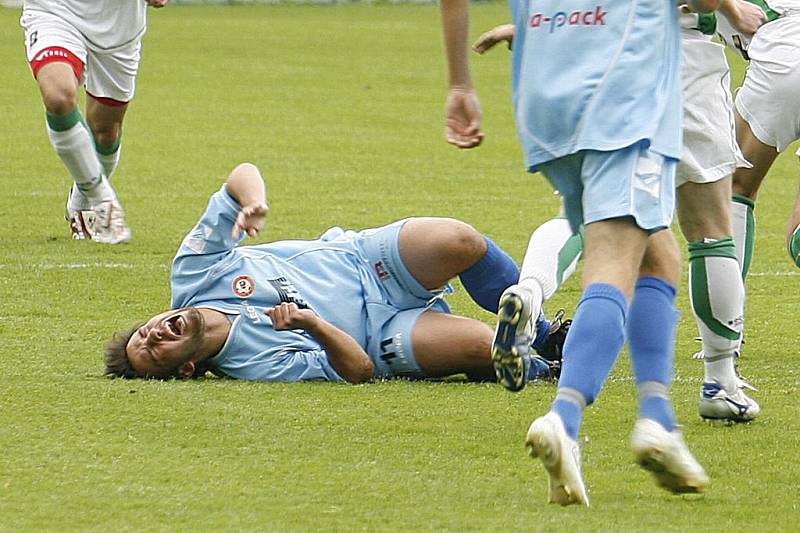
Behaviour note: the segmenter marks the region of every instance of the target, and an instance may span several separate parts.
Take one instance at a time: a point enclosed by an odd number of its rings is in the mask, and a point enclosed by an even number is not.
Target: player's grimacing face
[[[202,341],[204,329],[204,320],[197,308],[187,307],[165,312],[153,317],[135,331],[128,343],[126,349],[129,361],[134,370],[142,377],[167,377],[173,374],[175,370],[189,360],[196,352]]]

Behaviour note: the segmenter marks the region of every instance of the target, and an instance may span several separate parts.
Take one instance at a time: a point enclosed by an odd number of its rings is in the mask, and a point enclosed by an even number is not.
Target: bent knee
[[[478,260],[486,253],[487,245],[483,235],[470,225],[464,222],[454,219],[441,219],[441,228],[437,233],[441,241],[438,245],[450,255]]]

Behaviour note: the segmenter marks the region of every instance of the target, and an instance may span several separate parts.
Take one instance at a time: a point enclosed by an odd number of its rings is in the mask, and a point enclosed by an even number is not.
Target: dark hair
[[[138,323],[125,332],[115,332],[105,347],[105,375],[113,377],[122,377],[128,379],[142,377],[134,370],[129,361],[126,348],[128,343],[133,335],[144,323]]]
[[[127,345],[133,335],[145,322],[142,322],[135,325],[126,331],[114,333],[105,348],[105,375],[112,377],[121,377],[126,379],[141,378],[145,377],[140,374],[131,366],[127,351]],[[191,378],[194,379],[204,376],[209,369],[208,364],[204,361],[195,363],[195,369]],[[177,367],[171,374],[158,378],[151,376],[147,376],[154,379],[170,380],[168,379],[180,378]]]

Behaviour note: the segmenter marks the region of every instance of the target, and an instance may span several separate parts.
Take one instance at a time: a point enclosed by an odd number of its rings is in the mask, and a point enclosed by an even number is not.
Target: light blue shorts
[[[449,286],[440,291],[431,291],[422,286],[409,272],[400,255],[399,234],[407,219],[380,228],[361,231],[356,241],[361,255],[369,264],[370,275],[377,281],[382,297],[381,301],[366,301],[370,337],[367,343],[367,352],[374,364],[376,377],[424,377],[415,357],[412,342],[412,330],[419,316],[428,310],[449,313],[450,309],[441,296],[449,290]]]
[[[653,232],[670,226],[675,208],[675,178],[678,161],[650,151],[642,142],[625,148],[609,152],[595,151],[583,151],[542,164],[538,167],[564,199],[566,214],[574,232],[581,225],[613,218],[632,217],[640,228]]]

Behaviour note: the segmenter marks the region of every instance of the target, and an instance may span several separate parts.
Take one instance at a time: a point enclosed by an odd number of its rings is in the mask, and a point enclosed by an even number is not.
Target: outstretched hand
[[[474,90],[470,88],[450,87],[446,102],[446,123],[445,134],[447,142],[461,148],[472,148],[480,145],[484,136],[483,132],[480,131],[482,114],[479,101]]]
[[[477,54],[482,54],[491,49],[499,43],[505,41],[510,50],[512,47],[515,30],[514,24],[503,24],[495,27],[481,35],[471,47]]]
[[[298,307],[295,303],[282,303],[266,310],[266,313],[272,321],[274,330],[281,330],[300,329],[307,330],[312,329],[320,318],[311,310],[306,308],[302,309]]]
[[[265,224],[265,220],[269,210],[268,206],[264,203],[249,205],[242,208],[238,214],[232,230],[232,235],[233,239],[238,239],[241,233],[245,232],[248,236],[253,237],[257,235],[263,228]]]

